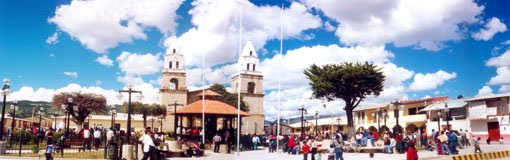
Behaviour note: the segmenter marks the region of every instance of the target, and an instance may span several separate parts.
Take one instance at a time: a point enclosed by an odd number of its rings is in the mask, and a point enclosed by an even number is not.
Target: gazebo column
[[[233,118],[231,117],[229,117],[229,121],[230,125],[229,123],[229,129],[232,129],[233,127]]]
[[[178,125],[182,127],[180,128],[184,127],[183,122],[183,117],[184,116],[180,115],[179,116],[180,125]]]
[[[222,117],[222,127],[223,129],[227,129],[227,118],[226,117]]]
[[[188,127],[191,128],[192,126],[193,116],[191,115],[189,115],[188,121],[189,119]]]

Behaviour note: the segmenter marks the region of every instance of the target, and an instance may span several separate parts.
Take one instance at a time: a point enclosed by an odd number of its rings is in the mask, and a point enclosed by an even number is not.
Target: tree
[[[90,113],[95,112],[103,112],[106,108],[107,101],[105,97],[101,95],[92,93],[70,92],[63,92],[53,96],[53,101],[52,103],[55,108],[60,108],[62,104],[66,104],[69,98],[73,98],[73,106],[77,106],[77,110],[71,110],[70,114],[74,122],[78,125],[78,129],[81,129],[83,123]]]
[[[349,136],[354,136],[354,131],[353,116],[352,112],[367,96],[372,95],[379,96],[383,89],[385,77],[379,68],[375,65],[366,62],[364,63],[343,63],[339,65],[333,64],[320,67],[314,64],[304,70],[304,73],[311,82],[309,83],[313,89],[313,98],[325,99],[329,101],[339,98],[345,101],[345,105],[344,109],[347,115]]]
[[[142,114],[144,128],[148,127],[147,126],[147,117],[150,116],[157,116],[166,115],[166,107],[162,106],[158,104],[151,104],[153,105],[148,104],[144,104],[140,102],[132,102],[131,105],[133,114]],[[128,108],[128,103],[126,102],[124,102],[122,106],[123,112],[126,112],[127,114]]]
[[[221,95],[222,95],[219,100],[232,106],[238,107],[237,106],[238,98],[238,94],[236,93],[231,93],[227,91],[223,85],[219,84],[213,84],[213,85],[208,88],[208,89]],[[249,106],[242,100],[243,98],[242,94],[241,96],[241,102],[240,107],[242,111],[248,112],[249,110]]]

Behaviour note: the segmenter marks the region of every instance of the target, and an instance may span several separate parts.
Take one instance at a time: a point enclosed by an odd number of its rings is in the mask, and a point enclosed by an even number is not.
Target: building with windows
[[[427,128],[426,126],[429,116],[425,112],[419,112],[427,106],[438,102],[442,102],[448,99],[448,97],[444,96],[442,97],[438,97],[428,98],[416,100],[405,100],[393,102],[389,104],[384,104],[378,105],[362,108],[356,108],[353,112],[355,126],[358,130],[362,128],[367,129],[386,129],[393,130],[394,127],[398,125],[402,127],[407,131],[413,132],[419,129],[422,130]]]
[[[346,133],[348,129],[347,124],[347,117],[345,116],[335,116],[331,117],[325,117],[317,119],[317,122],[313,117],[309,117],[305,119],[303,123],[301,123],[301,121],[289,124],[291,134],[298,135],[301,133],[301,125],[303,124],[304,129],[307,134],[309,134],[313,132],[315,132],[315,126],[318,126],[317,129],[320,133],[326,132],[330,133],[332,129],[333,132],[340,131],[344,131],[342,132]]]
[[[264,103],[263,80],[263,74],[257,69],[259,60],[252,42],[248,41],[244,47],[238,62],[241,67],[239,72],[231,76],[231,87],[234,93],[237,93],[239,88],[244,102],[248,105],[249,111],[249,116],[241,118],[242,125],[241,128],[243,133],[255,133],[257,129],[263,130],[264,126],[263,101]],[[179,109],[187,106],[198,100],[196,96],[202,92],[201,90],[195,91],[189,91],[186,84],[186,69],[184,64],[185,56],[177,49],[172,49],[170,52],[165,54],[164,62],[164,66],[161,77],[161,87],[160,91],[161,97],[161,104],[167,106],[167,110],[168,114],[165,119],[163,129],[165,131],[174,131],[174,117],[173,113],[175,108]],[[185,118],[183,122],[183,126],[188,126],[189,120]],[[201,123],[196,123],[192,122],[195,127],[200,127]],[[174,103],[181,104],[177,106],[173,105]]]
[[[477,97],[465,100],[468,104],[468,118],[471,124],[472,135],[476,137],[481,137],[484,141],[489,137],[494,141],[499,141],[499,137],[503,137],[506,143],[510,142],[510,92],[505,94],[501,94],[482,96]]]
[[[464,98],[457,99],[453,99],[442,101],[438,101],[435,103],[430,105],[425,108],[420,110],[421,113],[426,113],[428,118],[427,121],[427,132],[431,133],[432,130],[436,131],[440,130],[442,131],[447,129],[452,130],[460,130],[467,131],[465,130],[471,131],[471,124],[469,119],[467,119],[467,115],[468,105]]]

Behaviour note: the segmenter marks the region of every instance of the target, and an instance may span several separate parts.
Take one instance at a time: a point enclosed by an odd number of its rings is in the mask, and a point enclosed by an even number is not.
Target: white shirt
[[[90,138],[90,131],[87,129],[83,131],[84,138]]]
[[[107,140],[112,140],[113,136],[114,136],[114,132],[111,130],[109,130],[106,134]]]
[[[363,135],[361,134],[356,134],[356,139],[362,139]]]
[[[95,130],[93,134],[94,138],[100,138],[101,136],[101,132],[99,130]]]
[[[252,142],[255,143],[260,143],[260,141],[258,137],[256,136],[252,138]]]
[[[150,148],[150,146],[154,146],[153,147],[155,146],[153,141],[151,137],[149,135],[145,134],[138,140],[140,141],[144,144],[143,147],[143,152],[149,152]]]
[[[180,127],[177,127],[176,132],[176,134],[180,135],[182,131]]]

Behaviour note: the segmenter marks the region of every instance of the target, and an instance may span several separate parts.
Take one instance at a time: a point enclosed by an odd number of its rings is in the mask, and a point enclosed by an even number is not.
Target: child
[[[369,160],[375,160],[374,157],[374,153],[369,153],[369,158],[370,156]]]
[[[407,160],[418,160],[418,156],[417,151],[413,142],[412,141],[408,143],[407,158]]]
[[[431,141],[430,140],[427,146],[427,150],[429,151],[433,151],[434,150],[433,145],[434,147],[434,143]]]
[[[476,154],[478,150],[480,153],[482,153],[481,149],[480,148],[480,142],[481,138],[479,136],[474,142],[475,148],[475,152]]]
[[[328,158],[326,159],[330,160],[334,160],[335,156],[335,148],[334,150],[335,146],[334,144],[331,144],[328,150]]]
[[[502,144],[503,144],[503,141],[504,143],[503,137],[501,137],[499,143]]]
[[[303,160],[307,160],[307,156],[310,151],[310,147],[306,141],[303,141],[303,145],[301,149],[303,153],[303,158],[304,156]]]

